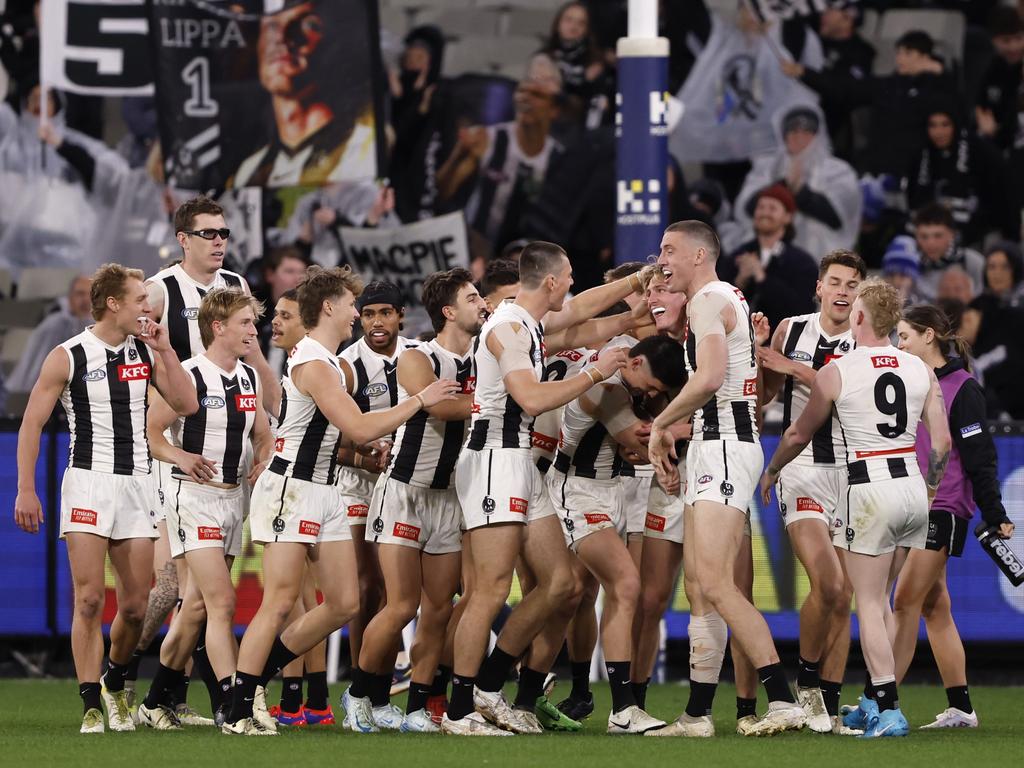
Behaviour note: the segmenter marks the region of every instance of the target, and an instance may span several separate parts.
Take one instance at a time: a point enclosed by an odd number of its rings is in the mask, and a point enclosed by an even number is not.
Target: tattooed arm
[[[951,444],[948,420],[943,397],[936,377],[933,371],[929,371],[931,385],[923,410],[922,417],[930,436],[931,441],[926,479],[929,507],[934,499],[948,462]]]

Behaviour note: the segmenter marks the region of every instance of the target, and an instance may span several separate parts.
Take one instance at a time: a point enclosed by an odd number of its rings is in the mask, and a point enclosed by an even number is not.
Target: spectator
[[[673,220],[697,219],[713,227],[718,235],[723,253],[730,253],[737,249],[746,239],[746,228],[732,219],[732,209],[721,185],[713,179],[702,178],[685,188],[685,201],[678,212],[673,208]]]
[[[934,302],[937,297],[939,283],[943,272],[952,265],[961,266],[976,286],[982,285],[984,274],[984,258],[976,251],[959,245],[957,241],[954,220],[948,208],[938,203],[931,203],[918,210],[913,217],[915,237],[920,255],[920,276],[917,282],[917,288],[925,301]]]
[[[860,224],[862,200],[858,179],[854,171],[846,162],[831,155],[828,149],[822,113],[815,105],[789,107],[777,120],[781,148],[777,152],[756,158],[736,201],[736,220],[748,226],[761,190],[775,184],[785,185],[793,195],[797,211],[793,224],[796,232],[793,244],[810,253],[818,262],[827,253],[839,249],[851,249],[856,242]]]
[[[982,79],[976,98],[975,114],[979,134],[992,139],[1003,151],[1013,148],[1018,132],[1019,93],[1022,83],[1022,66],[1024,62],[1024,25],[1017,9],[1008,7],[999,7],[993,11],[989,26],[993,48],[995,52]]]
[[[1009,241],[998,241],[986,249],[983,294],[992,296],[1001,305],[1017,307],[1024,306],[1024,258],[1018,245]]]
[[[1004,163],[995,145],[973,133],[958,116],[960,110],[946,101],[927,110],[926,134],[920,154],[904,182],[908,208],[915,211],[927,203],[940,202],[949,208],[962,241],[968,243],[979,242],[990,229],[998,228],[1006,238],[1020,233],[1020,209],[1012,203],[1013,192]]]
[[[276,304],[283,294],[295,288],[305,279],[310,260],[300,247],[293,245],[271,247],[260,263],[262,273],[258,286],[252,293],[263,303],[265,310],[261,319],[257,322],[258,338],[264,353],[269,359],[274,349],[271,344],[271,325]]]
[[[828,5],[819,16],[819,30],[825,61],[822,71],[825,76],[862,80],[871,76],[876,51],[858,32],[862,12],[856,0],[829,0]],[[821,104],[835,154],[849,161],[854,155],[854,130],[851,113],[841,98],[823,94]]]
[[[7,391],[12,392],[27,393],[31,390],[39,376],[44,360],[54,347],[79,334],[92,322],[90,289],[91,279],[85,276],[78,276],[71,281],[65,301],[59,303],[59,309],[48,315],[34,330],[27,342],[23,353],[7,381]]]
[[[900,178],[907,173],[908,166],[920,148],[920,127],[924,121],[924,111],[934,99],[955,92],[954,82],[944,71],[942,63],[933,57],[933,40],[927,33],[922,31],[908,31],[896,41],[895,72],[887,76],[856,78],[849,73],[817,71],[792,62],[782,62],[783,70],[846,111],[861,106],[871,106],[867,144],[857,167],[871,174],[891,174]]]
[[[752,311],[763,311],[773,329],[785,317],[814,311],[814,297],[818,271],[816,262],[807,252],[788,242],[796,207],[793,195],[786,186],[779,184],[763,189],[758,196],[753,218],[755,238],[743,245],[729,257],[718,260],[718,274],[721,279],[734,284],[742,290]]]
[[[438,192],[441,201],[453,200],[464,186],[471,186],[472,190],[465,213],[469,227],[482,233],[496,250],[519,236],[519,221],[537,196],[555,156],[563,154],[563,149],[549,134],[556,111],[555,102],[562,85],[559,70],[548,56],[541,54],[531,60],[526,76],[519,84],[515,93],[515,118],[513,122],[484,127],[478,126],[460,131],[456,146],[437,174]]]
[[[594,128],[603,123],[613,112],[613,95],[615,91],[614,73],[607,67],[601,50],[591,30],[589,10],[584,3],[573,0],[561,6],[554,17],[548,39],[541,51],[551,57],[558,68],[562,79],[562,88],[568,114],[579,123],[585,124],[587,128]]]
[[[939,280],[938,285],[936,301],[951,300],[959,301],[966,305],[974,299],[976,294],[973,282],[968,274],[960,266],[954,265],[944,270]]]
[[[887,248],[882,260],[882,266],[883,278],[898,290],[905,306],[921,302],[922,298],[916,288],[916,282],[920,272],[920,257],[915,239],[907,235],[901,235],[894,238]]]
[[[493,313],[499,304],[506,299],[513,298],[518,294],[520,283],[518,263],[507,259],[495,259],[488,264],[483,278],[480,285],[480,292],[486,303],[489,312]]]

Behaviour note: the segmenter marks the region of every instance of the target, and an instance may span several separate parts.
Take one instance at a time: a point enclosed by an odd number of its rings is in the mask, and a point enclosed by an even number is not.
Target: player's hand
[[[1014,533],[1015,525],[1013,522],[1003,522],[997,530],[997,536],[1001,539],[1010,539]]]
[[[189,453],[182,451],[175,465],[196,482],[202,484],[212,480],[216,473],[216,467],[215,463],[200,455]]]
[[[29,533],[38,533],[43,522],[43,513],[40,501],[36,493],[28,491],[18,493],[15,502],[15,521],[18,527]]]
[[[659,480],[664,488],[664,481],[668,479],[673,471],[678,472],[676,465],[673,460],[677,460],[674,441],[670,432],[652,423],[648,444],[648,453]]]
[[[419,392],[424,407],[428,408],[443,401],[450,400],[454,400],[461,390],[461,385],[456,381],[448,379],[440,379],[433,382],[427,387]]]
[[[633,328],[639,328],[654,325],[654,318],[650,311],[650,307],[645,300],[641,300],[631,311],[631,317]]]
[[[760,483],[762,501],[765,506],[769,505],[771,502],[771,494],[772,488],[777,480],[777,476],[771,474],[767,468],[762,476]]]
[[[791,364],[788,358],[776,350],[766,346],[762,346],[757,348],[756,352],[758,360],[762,367],[780,374],[789,374],[791,369]]]
[[[681,483],[681,479],[677,467],[673,467],[673,471],[668,476],[663,479],[659,476],[658,479],[659,484],[666,493],[671,496],[676,496],[679,492]]]
[[[770,338],[771,332],[770,324],[767,318],[763,312],[754,312],[751,316],[751,323],[753,328],[756,343],[759,347],[765,345]]]
[[[168,334],[166,328],[147,317],[139,317],[139,323],[140,329],[139,338],[155,352],[159,353],[169,351],[171,347]]]
[[[268,463],[267,460],[263,462],[258,462],[254,464],[247,476],[247,481],[251,487],[254,487],[259,477],[266,468]]]
[[[628,353],[626,349],[622,348],[613,348],[602,352],[594,364],[595,369],[601,373],[602,377],[606,379],[617,371],[625,366],[628,358]]]

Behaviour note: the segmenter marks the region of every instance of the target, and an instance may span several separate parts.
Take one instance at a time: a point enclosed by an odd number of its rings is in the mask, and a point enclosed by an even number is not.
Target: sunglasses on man
[[[217,236],[226,241],[230,235],[230,228],[205,228],[198,230],[182,230],[182,234],[197,236],[205,240],[212,240]]]

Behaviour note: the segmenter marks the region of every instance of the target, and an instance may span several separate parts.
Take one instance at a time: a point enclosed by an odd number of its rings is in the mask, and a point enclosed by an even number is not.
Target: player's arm
[[[441,401],[454,399],[459,384],[450,380],[437,380],[416,395],[389,409],[363,414],[352,398],[341,385],[336,369],[319,359],[302,364],[292,371],[292,377],[298,387],[312,398],[324,416],[355,444],[365,444],[391,433],[422,408],[430,407]]]
[[[399,383],[411,398],[437,380],[428,357],[417,349],[409,349],[398,358],[397,375]],[[446,421],[463,421],[470,418],[473,399],[473,394],[457,394],[454,399],[440,402],[426,409],[431,416]]]
[[[531,343],[530,335],[523,325],[515,323],[501,323],[488,334],[486,343],[488,348],[498,361],[505,385],[513,399],[529,415],[534,417],[568,403],[617,370],[625,364],[627,353],[623,348],[612,349],[602,353],[596,362],[574,377],[558,381],[542,382],[537,379],[529,352]]]
[[[165,432],[180,416],[158,392],[151,392],[147,416],[146,430],[152,456],[161,461],[176,466],[198,483],[204,483],[212,478],[216,471],[216,464],[200,454],[189,453],[167,441]]]
[[[40,502],[36,493],[35,476],[42,430],[51,415],[71,373],[71,362],[67,351],[61,347],[56,347],[46,357],[30,395],[18,434],[17,453],[17,471],[18,483],[15,504],[15,523],[23,530],[30,533],[37,533],[43,521],[43,514]]]
[[[165,306],[164,288],[158,283],[152,280],[145,282],[145,287],[147,291],[147,302],[150,308],[150,315],[155,322],[159,322],[163,317]]]
[[[595,348],[602,346],[609,339],[629,331],[639,326],[649,324],[653,322],[645,301],[634,310],[606,317],[594,318],[552,334],[545,332],[545,345],[548,356],[568,349]]]
[[[632,407],[632,400],[628,392],[623,387],[599,384],[580,398],[580,403],[584,410],[591,414],[603,425],[619,446],[640,459],[640,463],[647,463],[649,459],[647,451],[646,438],[648,434],[647,425],[634,414]],[[591,399],[595,394],[597,399]]]
[[[635,273],[616,281],[589,289],[566,301],[562,309],[555,312],[548,312],[543,319],[545,334],[553,334],[593,318],[633,292],[642,292],[642,285],[639,276]]]
[[[247,478],[250,485],[254,485],[259,476],[266,467],[272,454],[274,438],[266,411],[257,407],[254,422],[250,437],[254,452],[254,464]],[[262,378],[257,376],[257,396],[259,402],[264,402],[266,392],[262,385]]]
[[[197,413],[199,406],[196,391],[191,376],[182,366],[170,344],[169,336],[166,328],[150,320],[146,325],[146,335],[138,337],[153,351],[152,384],[168,403],[179,415],[185,416]]]
[[[344,375],[345,381],[345,388],[349,395],[354,395],[355,379],[355,374],[348,360],[339,356],[338,361]]]
[[[951,445],[951,440],[944,400],[937,378],[929,367],[930,386],[921,417],[929,433],[931,441],[928,458],[928,466],[925,478],[928,491],[928,502],[930,507],[937,491],[948,462]]]

